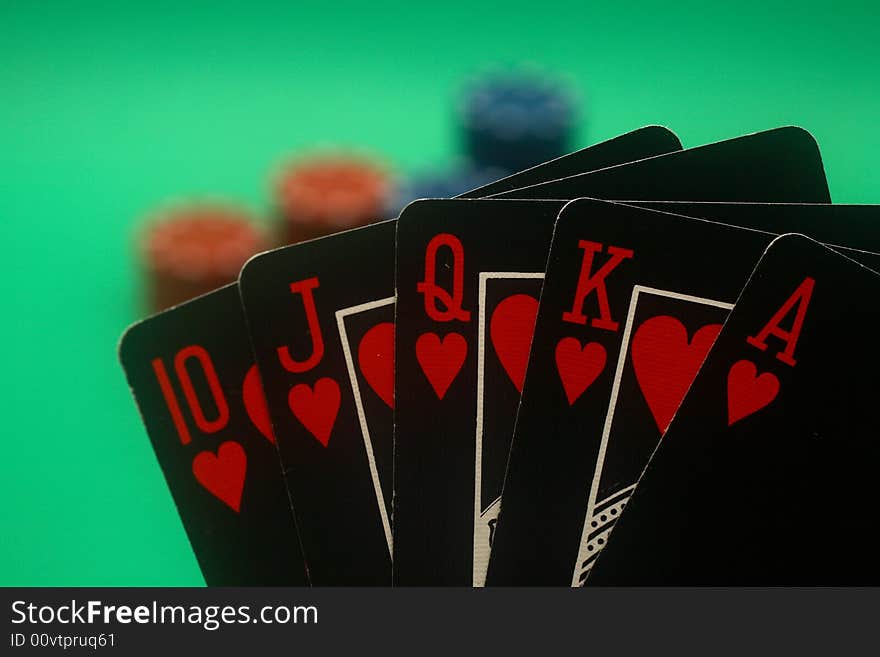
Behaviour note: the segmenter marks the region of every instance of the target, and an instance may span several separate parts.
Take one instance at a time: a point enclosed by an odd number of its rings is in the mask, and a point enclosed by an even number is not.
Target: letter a
[[[814,287],[815,282],[814,278],[806,277],[785,303],[780,307],[767,324],[756,336],[750,336],[745,339],[749,344],[763,351],[767,349],[766,339],[771,335],[785,341],[785,348],[777,353],[775,358],[790,366],[795,366],[794,352],[801,330]],[[780,328],[780,323],[790,312],[795,305],[797,305],[796,313],[790,332]]]

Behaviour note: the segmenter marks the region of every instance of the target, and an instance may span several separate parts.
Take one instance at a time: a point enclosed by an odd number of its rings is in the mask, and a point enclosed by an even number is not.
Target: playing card
[[[592,584],[743,585],[876,585],[879,581],[876,468],[879,456],[875,373],[880,357],[876,338],[880,277],[864,267],[802,236],[784,236],[773,242],[755,270],[638,485],[588,580]]]
[[[801,127],[783,127],[590,172],[501,193],[495,196],[506,198],[570,199],[585,196],[611,199],[690,200],[768,202],[827,203],[830,199],[819,149],[813,137]],[[686,169],[691,183],[690,192],[675,199],[669,192],[670,187],[683,186],[682,173]]]
[[[840,245],[872,252],[880,253],[880,206],[870,205],[768,203],[742,203],[675,201],[634,201],[630,204],[668,212],[741,226],[750,226],[778,234],[797,231],[827,245]]]
[[[393,403],[393,320],[394,222],[383,222],[364,229],[349,231],[257,256],[247,263],[240,274],[241,294],[285,471],[313,584],[387,585],[391,576],[391,536],[390,521],[392,441],[389,410]]]
[[[504,488],[504,497],[487,583],[577,585],[583,582],[629,497],[640,474],[717,335],[736,296],[773,234],[592,200],[578,200],[567,205],[557,221]]]
[[[482,198],[516,189],[607,167],[681,150],[681,144],[677,136],[667,128],[659,126],[646,126],[606,141],[560,157],[493,182],[461,195],[460,198]]]
[[[497,206],[488,201],[458,201],[415,204],[403,212],[398,229],[397,309],[396,382],[399,402],[395,410],[395,554],[394,581],[396,585],[450,584],[455,585],[482,585],[500,502],[501,487],[522,378],[518,371],[525,366],[535,305],[550,229],[543,217],[533,226],[528,204]],[[705,198],[707,193],[730,199],[749,198],[752,186],[757,197],[787,199],[802,193],[807,200],[827,200],[827,187],[814,141],[802,130],[781,129],[609,169],[615,175],[574,176],[565,187],[540,186],[551,194],[556,188],[574,196],[582,195],[579,185],[599,194],[606,186],[610,193],[637,197],[645,191],[660,198]],[[498,329],[493,340],[492,321],[499,310],[508,312],[517,329]],[[640,175],[655,175],[667,182],[662,191],[640,181]],[[812,166],[804,167],[804,141],[813,146]],[[788,148],[788,155],[764,156],[769,145]],[[517,356],[508,355],[500,342],[516,344]],[[713,180],[707,172],[724,172],[724,180]],[[732,158],[725,166],[715,159]],[[458,213],[473,219],[459,221]],[[509,218],[512,211],[524,219]],[[807,184],[795,178],[804,174]]]
[[[257,372],[251,353],[236,286],[231,285],[132,325],[122,337],[118,352],[158,460],[207,583],[211,585],[306,585],[307,578],[297,533]]]
[[[483,584],[491,534],[498,506],[515,413],[524,376],[547,251],[556,218],[564,201],[533,201],[425,200],[410,204],[399,217],[397,231],[397,297],[395,447],[395,584],[434,583]]]
[[[240,276],[241,292],[251,337],[288,481],[313,584],[390,584],[391,553],[392,450],[394,267],[395,228],[392,220],[263,254],[248,262]],[[544,165],[552,174],[601,167],[681,147],[670,131],[649,126],[504,179],[505,188],[513,181],[533,182],[540,179]]]

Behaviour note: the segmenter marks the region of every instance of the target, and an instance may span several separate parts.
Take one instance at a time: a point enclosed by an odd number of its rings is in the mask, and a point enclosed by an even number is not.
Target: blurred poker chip
[[[361,226],[385,218],[394,188],[389,170],[380,162],[362,154],[339,152],[327,152],[298,158],[283,166],[277,174],[274,183],[274,196],[278,217],[278,243],[291,244]]]
[[[392,208],[392,216],[396,216],[411,202],[418,199],[434,199],[453,198],[459,195],[498,180],[507,176],[511,172],[495,167],[488,167],[480,168],[467,165],[459,165],[446,168],[437,168],[418,172],[404,180],[401,185]]]
[[[151,312],[161,311],[235,281],[243,264],[253,255],[270,247],[264,235],[252,218],[244,211],[230,204],[193,202],[179,205],[158,212],[150,217],[139,235],[138,246],[141,263],[144,272],[148,307]]]
[[[579,116],[577,99],[570,86],[548,75],[529,70],[508,72],[496,72],[484,74],[465,85],[459,104],[459,123],[463,144],[470,159],[478,166],[494,166],[513,171],[518,171],[555,158],[569,152]]]

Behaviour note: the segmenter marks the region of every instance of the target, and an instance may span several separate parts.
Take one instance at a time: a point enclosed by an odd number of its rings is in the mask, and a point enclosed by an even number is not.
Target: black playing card
[[[641,478],[629,504],[589,578],[589,584],[755,585],[875,585],[879,583],[876,466],[879,458],[876,369],[880,364],[877,334],[880,275],[802,236],[784,236],[773,242],[750,279],[687,396]]]
[[[779,234],[796,231],[828,245],[841,245],[873,252],[880,252],[880,206],[874,205],[807,204],[777,203],[742,203],[671,201],[634,201],[630,204],[668,212],[742,226],[749,226]]]
[[[771,202],[828,203],[830,199],[818,145],[809,133],[800,128],[784,127],[732,139],[552,181],[498,194],[502,198],[522,198],[567,199],[585,196],[612,199],[689,200]],[[682,190],[689,181],[688,193],[677,196],[670,193],[670,189]]]
[[[430,583],[482,585],[488,560],[489,540],[497,511],[512,430],[526,364],[550,238],[563,201],[532,201],[424,200],[408,205],[397,222],[397,297],[395,447],[395,586]]]
[[[659,126],[646,126],[606,141],[560,157],[488,184],[461,195],[460,198],[481,198],[520,188],[599,169],[621,163],[625,163],[681,150],[681,144],[677,136],[667,128]]]
[[[719,331],[736,296],[773,234],[599,201],[581,200],[568,204],[557,221],[504,488],[504,497],[487,583],[565,585],[582,583],[628,498],[640,474]]]
[[[306,585],[308,580],[257,371],[251,353],[236,286],[231,285],[133,325],[120,340],[120,358],[162,470],[207,583],[211,585]]]
[[[390,221],[289,247],[255,257],[245,265],[240,276],[241,297],[287,477],[312,582],[316,585],[388,585],[391,578],[391,536],[390,519],[392,450],[390,408],[393,403],[393,321],[394,221]]]
[[[241,290],[253,345],[263,378],[270,412],[286,469],[312,580],[316,584],[384,584],[390,582],[392,471],[392,360],[394,285],[394,222],[385,222],[260,255],[243,268]],[[553,175],[611,165],[681,147],[676,138],[664,128],[643,128],[504,179],[504,189],[513,181],[533,182],[540,179],[544,167]],[[313,356],[319,343],[320,355]],[[310,325],[308,311],[314,312]]]

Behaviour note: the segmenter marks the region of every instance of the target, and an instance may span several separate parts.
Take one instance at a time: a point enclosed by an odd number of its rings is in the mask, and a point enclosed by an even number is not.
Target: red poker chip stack
[[[265,238],[252,219],[244,212],[234,207],[217,204],[192,204],[161,213],[149,221],[140,237],[139,248],[146,281],[148,303],[151,311],[158,312],[235,281],[243,264],[253,255],[268,248]]]
[[[393,185],[388,171],[379,163],[366,157],[346,154],[327,154],[295,160],[282,169],[275,182],[274,194],[278,215],[278,236],[280,244],[291,244],[368,224],[386,217],[393,195]]]

